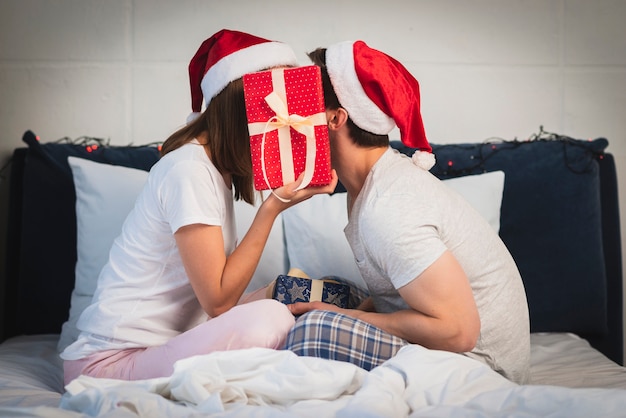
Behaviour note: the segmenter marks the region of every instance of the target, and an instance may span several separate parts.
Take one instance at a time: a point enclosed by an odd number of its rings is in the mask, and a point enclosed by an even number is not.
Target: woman
[[[111,250],[109,260],[101,272],[93,301],[78,320],[79,338],[62,352],[66,384],[80,374],[92,376],[132,380],[166,376],[172,373],[174,363],[179,359],[215,351],[253,347],[279,348],[295,320],[287,307],[276,301],[253,296],[240,300],[256,268],[274,220],[281,211],[315,194],[332,192],[337,182],[335,172],[331,185],[295,191],[302,179],[274,190],[285,202],[272,194],[262,203],[248,232],[237,246],[232,197],[253,203],[254,195],[248,133],[241,76],[247,73],[275,67],[296,65],[295,53],[287,45],[235,31],[221,30],[203,43],[189,65],[193,116],[189,123],[164,141],[161,159],[152,168],[146,183]],[[203,96],[207,109],[200,115]]]

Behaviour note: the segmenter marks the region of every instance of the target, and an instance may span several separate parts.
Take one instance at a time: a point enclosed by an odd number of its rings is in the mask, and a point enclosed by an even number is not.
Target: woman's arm
[[[282,211],[315,195],[334,191],[337,181],[336,173],[333,169],[331,182],[328,186],[310,187],[300,190],[295,190],[302,181],[303,175],[294,182],[277,189],[273,192],[290,202],[283,202],[273,194],[269,195],[259,208],[249,229],[237,247],[230,256],[226,257],[221,227],[201,224],[193,224],[181,228],[174,234],[185,269],[198,300],[209,316],[214,317],[226,311],[235,305],[242,295],[249,283],[259,261],[275,219]]]

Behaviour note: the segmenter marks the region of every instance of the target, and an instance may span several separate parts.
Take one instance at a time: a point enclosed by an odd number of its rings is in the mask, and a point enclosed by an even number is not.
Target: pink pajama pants
[[[283,346],[288,332],[295,323],[294,317],[284,304],[270,299],[258,299],[264,296],[265,288],[244,296],[238,305],[223,314],[177,336],[161,346],[99,352],[82,359],[64,362],[64,380],[65,384],[82,374],[90,376],[128,380],[135,380],[169,376],[173,371],[173,365],[178,360],[196,355],[207,354],[212,352],[257,347],[261,347],[277,349]]]

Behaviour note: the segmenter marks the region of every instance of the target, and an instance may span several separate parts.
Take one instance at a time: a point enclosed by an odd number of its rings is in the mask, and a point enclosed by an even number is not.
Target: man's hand
[[[345,314],[349,316],[356,317],[353,313],[354,309],[344,309],[332,304],[319,301],[315,301],[313,302],[298,302],[291,304],[287,305],[287,306],[293,315],[300,315],[310,311],[317,310],[321,310],[332,311]]]

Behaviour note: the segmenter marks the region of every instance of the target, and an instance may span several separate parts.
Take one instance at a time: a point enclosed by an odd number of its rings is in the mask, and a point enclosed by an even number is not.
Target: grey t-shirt
[[[396,291],[416,278],[448,249],[455,256],[469,279],[481,320],[481,331],[475,349],[465,354],[485,363],[514,382],[525,384],[528,380],[530,351],[529,316],[525,290],[515,262],[499,236],[474,208],[459,195],[430,173],[414,165],[411,159],[390,148],[377,162],[369,174],[363,188],[354,203],[345,232],[361,274],[367,284],[378,312],[391,312],[409,307]]]

